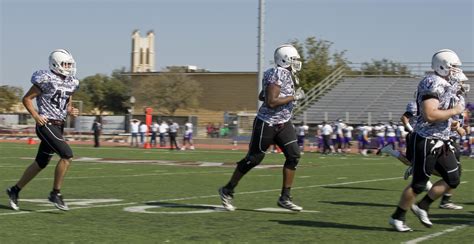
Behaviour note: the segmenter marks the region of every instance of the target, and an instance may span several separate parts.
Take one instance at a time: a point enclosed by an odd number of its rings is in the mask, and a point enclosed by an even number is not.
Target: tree
[[[126,110],[126,102],[129,97],[128,87],[123,80],[119,80],[118,75],[114,72],[111,77],[102,74],[98,74],[84,78],[81,82],[81,87],[74,97],[75,100],[82,100],[84,103],[87,111],[94,108],[98,109],[101,115],[105,111],[109,111],[115,113],[124,113]]]
[[[162,73],[160,76],[148,77],[138,81],[135,87],[134,94],[138,102],[144,105],[157,108],[162,108],[168,111],[170,115],[174,115],[176,110],[182,108],[182,109],[195,108],[199,105],[198,99],[202,92],[202,89],[197,81],[190,78],[184,73]]]
[[[361,71],[363,75],[408,75],[409,73],[408,67],[399,63],[387,59],[384,59],[380,60],[372,60],[372,64],[367,62],[362,63]]]
[[[16,104],[21,101],[21,97],[23,96],[23,89],[18,87],[10,86],[6,85],[2,85],[1,87],[0,85],[0,110],[6,111],[10,111],[12,106]]]
[[[348,60],[344,57],[345,51],[331,53],[331,47],[333,43],[329,41],[316,39],[316,37],[307,37],[303,45],[298,39],[291,42],[301,55],[301,60],[303,63],[302,70],[298,73],[298,77],[300,80],[300,84],[305,91],[316,85],[335,70],[341,66],[349,67],[347,66]]]

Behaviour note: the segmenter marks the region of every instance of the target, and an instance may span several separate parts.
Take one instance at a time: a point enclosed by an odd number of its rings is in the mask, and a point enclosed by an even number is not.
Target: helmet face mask
[[[462,64],[459,58],[455,52],[451,50],[447,49],[443,49],[438,51],[433,55],[432,60],[432,69],[439,75],[445,77],[449,77],[458,70],[459,70],[459,68]]]
[[[74,76],[76,72],[76,64],[74,59],[70,53],[67,50],[63,49],[57,49],[52,52],[49,57],[49,68],[54,72],[61,75],[68,76]]]
[[[291,71],[294,73],[301,70],[302,64],[301,60],[299,62],[300,56],[295,47],[289,44],[285,44],[281,46],[280,46],[275,50],[274,55],[274,60],[275,64],[283,68],[286,68],[291,67]]]

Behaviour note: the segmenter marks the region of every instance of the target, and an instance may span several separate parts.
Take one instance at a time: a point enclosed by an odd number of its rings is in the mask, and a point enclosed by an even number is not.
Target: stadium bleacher
[[[386,76],[376,77],[351,77],[345,76],[332,87],[314,101],[301,113],[295,116],[295,121],[305,121],[309,124],[318,124],[325,120],[330,121],[334,121],[340,118],[344,120],[348,123],[358,123],[363,122],[376,123],[380,121],[386,122],[391,120],[398,121],[400,117],[405,111],[407,103],[413,100],[416,89],[421,77],[390,77]],[[467,99],[469,101],[474,101],[474,94],[470,93]]]

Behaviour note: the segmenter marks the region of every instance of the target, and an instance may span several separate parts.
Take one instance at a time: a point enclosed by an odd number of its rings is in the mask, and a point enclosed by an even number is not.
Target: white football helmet
[[[74,76],[76,72],[76,66],[75,61],[72,56],[67,50],[63,49],[56,49],[50,54],[49,59],[49,68],[56,73],[66,76]]]
[[[274,63],[283,68],[286,68],[291,67],[293,72],[301,71],[302,63],[300,60],[299,62],[300,56],[296,48],[293,46],[289,44],[285,44],[280,46],[275,50],[274,55]]]
[[[455,52],[451,50],[447,49],[443,49],[438,51],[433,55],[432,60],[432,69],[442,76],[448,76],[450,75],[453,68],[459,68],[462,64],[459,58]]]

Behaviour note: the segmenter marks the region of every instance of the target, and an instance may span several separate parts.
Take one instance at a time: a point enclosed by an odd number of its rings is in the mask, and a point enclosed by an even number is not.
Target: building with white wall
[[[155,55],[154,42],[155,36],[153,31],[149,31],[145,37],[141,37],[139,31],[135,30],[132,34],[132,42],[131,65],[131,73],[142,72],[155,72]]]

